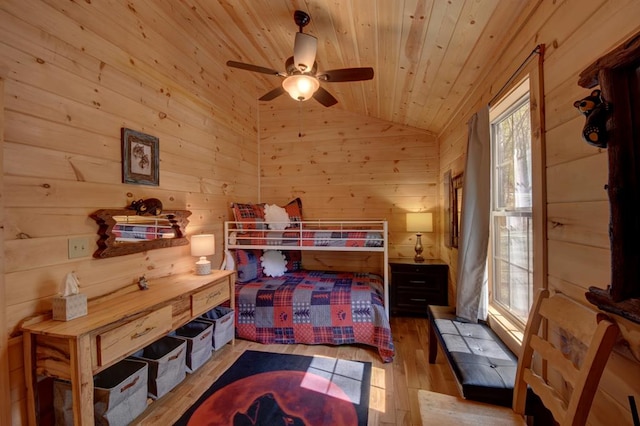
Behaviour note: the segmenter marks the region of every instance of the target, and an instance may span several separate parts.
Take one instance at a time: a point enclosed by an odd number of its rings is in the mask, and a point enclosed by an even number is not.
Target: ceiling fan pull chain
[[[301,107],[302,103],[300,100],[298,103],[298,108],[299,126],[299,132],[298,137],[301,138],[302,136],[302,122]]]

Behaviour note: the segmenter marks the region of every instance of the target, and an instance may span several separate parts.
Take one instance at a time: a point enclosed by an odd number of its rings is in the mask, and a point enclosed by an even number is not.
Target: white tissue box
[[[67,321],[79,317],[87,315],[87,298],[85,294],[73,294],[75,295],[53,297],[52,301],[53,319],[57,320]]]

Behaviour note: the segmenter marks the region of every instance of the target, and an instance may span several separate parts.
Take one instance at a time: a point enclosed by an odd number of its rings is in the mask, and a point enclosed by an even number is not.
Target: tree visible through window
[[[492,110],[491,119],[492,159],[492,234],[490,251],[492,264],[491,289],[491,300],[493,305],[501,310],[509,313],[522,323],[526,323],[533,295],[533,255],[531,121],[528,80],[527,80]]]

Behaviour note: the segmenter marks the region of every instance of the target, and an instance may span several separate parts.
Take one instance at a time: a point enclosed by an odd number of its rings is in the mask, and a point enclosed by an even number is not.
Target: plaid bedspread
[[[380,276],[372,274],[317,271],[294,271],[279,277],[264,277],[256,281],[236,284],[236,333],[238,337],[267,344],[332,344],[337,345],[358,343],[376,347],[384,362],[391,362],[394,355],[394,347],[390,328],[383,304],[383,284]]]

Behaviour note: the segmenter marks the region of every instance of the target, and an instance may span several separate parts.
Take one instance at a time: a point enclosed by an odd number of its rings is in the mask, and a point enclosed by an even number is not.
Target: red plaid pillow
[[[302,215],[302,203],[300,198],[296,198],[283,207],[286,211],[288,215],[291,222],[298,222],[302,221],[303,216]]]
[[[238,275],[237,281],[243,283],[257,279],[262,277],[262,267],[260,259],[262,255],[262,250],[247,250],[237,249],[235,252],[237,276]]]
[[[286,272],[298,271],[302,269],[301,258],[301,252],[298,250],[283,250],[282,253],[285,257],[286,267]]]
[[[236,222],[242,222],[237,225],[238,229],[266,229],[266,226],[264,222],[264,204],[233,203],[232,208],[234,216]]]

